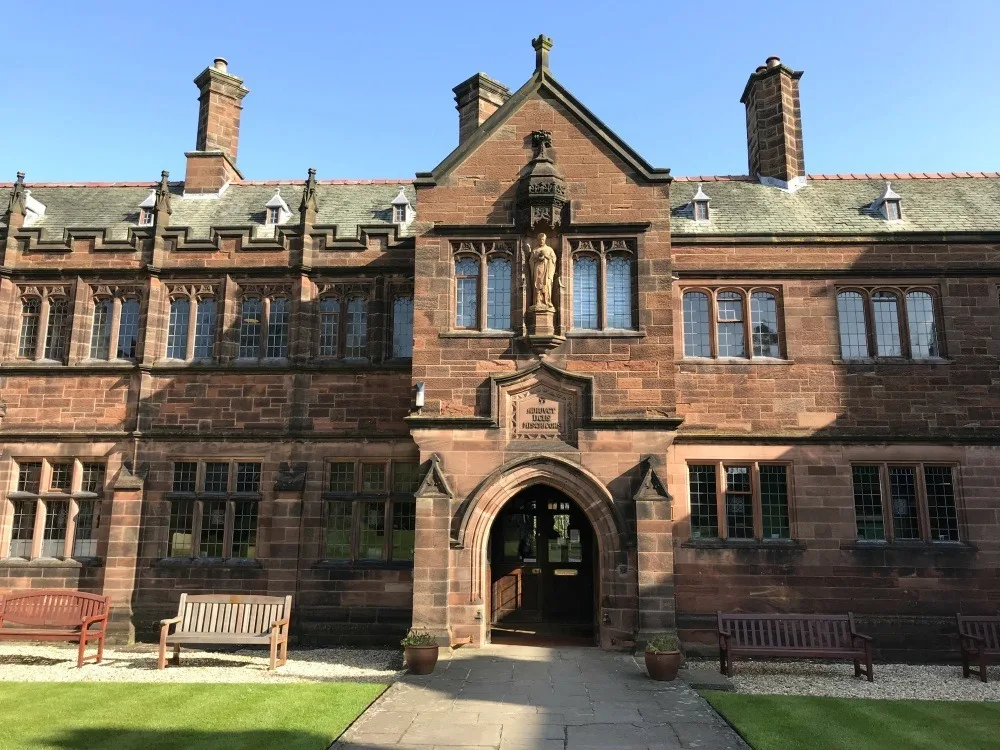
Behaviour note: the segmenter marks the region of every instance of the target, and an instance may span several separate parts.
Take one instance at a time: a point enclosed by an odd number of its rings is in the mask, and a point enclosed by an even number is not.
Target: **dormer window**
[[[139,204],[139,218],[138,222],[139,226],[153,226],[155,217],[156,191],[151,191],[148,197]]]
[[[881,216],[885,220],[891,222],[898,222],[902,220],[901,207],[901,196],[893,190],[890,183],[886,182],[885,188],[880,196],[870,205],[870,209]]]
[[[710,221],[709,197],[703,192],[701,183],[699,183],[697,192],[692,200],[693,210],[693,217],[696,222],[706,222]]]
[[[287,204],[280,195],[280,189],[276,189],[274,196],[265,205],[265,226],[276,226],[284,224],[291,216],[291,212]]]
[[[400,187],[399,192],[392,202],[392,211],[393,223],[404,226],[410,222],[414,217],[414,211],[409,200],[405,194],[405,189]]]

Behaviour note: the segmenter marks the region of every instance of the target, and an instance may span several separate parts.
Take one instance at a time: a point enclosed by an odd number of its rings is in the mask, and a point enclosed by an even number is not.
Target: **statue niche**
[[[532,249],[529,243],[529,263],[531,270],[533,293],[533,304],[530,309],[534,311],[554,311],[555,307],[552,303],[552,290],[557,260],[555,252],[547,243],[547,237],[546,233],[539,233],[538,238],[538,245]]]

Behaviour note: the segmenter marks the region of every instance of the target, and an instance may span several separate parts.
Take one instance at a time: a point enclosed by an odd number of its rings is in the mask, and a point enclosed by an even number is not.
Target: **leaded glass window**
[[[456,288],[456,328],[476,328],[478,319],[478,303],[479,261],[474,258],[462,258],[456,260],[455,266]]]
[[[790,528],[788,502],[787,467],[779,464],[762,464],[759,468],[759,478],[761,498],[762,532],[762,539],[788,539],[790,535]]]
[[[689,471],[690,515],[691,533],[693,538],[713,538],[719,535],[717,508],[716,483],[716,467],[712,465],[691,465]]]
[[[44,355],[45,359],[57,361],[64,361],[67,353],[67,347],[70,330],[69,322],[70,312],[69,300],[63,297],[50,298]]]
[[[953,467],[933,465],[907,465],[866,464],[852,466],[858,539],[863,541],[942,542],[956,542],[960,539]],[[919,481],[922,472],[923,484]]]
[[[751,294],[751,328],[753,348],[753,356],[780,358],[777,302],[774,294],[764,291],[758,291]]]
[[[911,358],[928,358],[940,356],[936,328],[934,299],[930,293],[923,291],[913,291],[906,294],[906,308],[908,321]]]
[[[709,298],[707,294],[700,292],[686,292],[683,297],[684,352],[685,356],[694,357],[712,357],[710,331]]]
[[[381,500],[359,502],[360,526],[358,558],[364,560],[379,560],[385,558],[385,547],[386,531],[385,524],[386,502]]]
[[[914,467],[897,467],[893,466],[888,468],[888,474],[894,533],[895,538],[908,540],[920,538],[918,519],[917,492],[916,487],[916,471]]]
[[[340,331],[340,310],[341,304],[339,299],[332,297],[326,297],[320,300],[319,308],[320,314],[320,326],[319,357],[336,357],[338,353],[338,346]]]
[[[167,358],[183,360],[187,355],[187,347],[190,309],[190,300],[186,298],[176,298],[171,301],[168,321],[167,344]]]
[[[718,320],[717,325],[718,357],[746,357],[746,351],[744,337],[743,295],[736,292],[720,292],[717,296]]]
[[[902,349],[900,336],[898,296],[890,292],[876,292],[871,296],[874,321],[877,357],[902,357]]]
[[[198,298],[196,305],[196,313],[194,351],[194,359],[199,360],[213,359],[216,334],[216,314],[217,304],[214,298]]]
[[[863,359],[869,356],[864,298],[858,291],[846,291],[838,293],[837,302],[840,338],[841,355],[844,360],[855,359]]]
[[[505,258],[491,258],[487,265],[487,328],[495,330],[509,330],[511,326],[511,262]]]
[[[18,348],[18,356],[22,358],[34,358],[38,340],[40,321],[41,300],[36,297],[27,297],[22,299],[22,305],[21,324]]]
[[[95,359],[109,360],[113,304],[113,300],[105,298],[95,301],[90,348],[90,358]]]
[[[413,352],[413,299],[409,297],[397,297],[393,304],[392,358],[412,358]]]
[[[608,318],[607,327],[614,329],[633,329],[632,280],[632,264],[629,259],[621,256],[616,256],[609,259],[606,267],[607,281],[606,285],[607,313]]]
[[[957,513],[952,468],[945,466],[928,466],[923,469],[926,489],[929,520],[929,533],[931,541],[959,541]]]
[[[270,358],[286,358],[288,351],[288,336],[290,312],[290,306],[289,299],[285,297],[276,297],[271,299],[269,305],[267,326],[268,330],[265,357]]]
[[[139,330],[140,307],[138,299],[131,298],[122,300],[121,308],[118,340],[116,358],[121,359],[135,360],[137,356],[137,346]]]
[[[241,306],[239,348],[239,357],[246,359],[258,358],[260,351],[263,309],[263,300],[259,297],[245,297]]]
[[[346,339],[345,356],[350,359],[362,359],[367,357],[367,300],[362,297],[352,297],[347,304]]]
[[[726,466],[726,480],[725,501],[727,521],[727,538],[742,539],[754,539],[753,498],[751,480],[751,468],[747,466]]]
[[[573,262],[573,290],[574,308],[573,327],[577,329],[590,330],[597,330],[599,326],[598,269],[599,264],[596,258],[586,255],[578,255]]]

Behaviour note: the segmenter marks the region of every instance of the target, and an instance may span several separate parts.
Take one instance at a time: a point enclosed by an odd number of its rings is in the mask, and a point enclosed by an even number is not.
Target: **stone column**
[[[435,453],[428,462],[428,468],[416,495],[416,520],[413,593],[413,628],[428,631],[444,646],[451,646],[451,635],[448,615],[451,500],[452,494],[445,479],[440,458]]]
[[[646,457],[641,464],[643,477],[638,490],[634,495],[637,537],[638,591],[638,626],[637,647],[641,647],[656,634],[674,631],[676,627],[673,579],[673,541],[672,500],[654,467],[655,457]]]
[[[266,550],[258,540],[258,556],[267,561],[267,595],[282,596],[296,593],[301,527],[301,519],[308,466],[307,462],[283,463],[279,466],[272,499],[261,502],[260,519],[267,522],[266,533]],[[293,615],[298,605],[293,601]]]
[[[102,522],[108,529],[108,541],[103,574],[102,594],[111,596],[111,609],[108,626],[109,635],[112,641],[132,643],[135,638],[135,628],[133,618],[133,598],[136,582],[137,564],[139,553],[139,531],[144,490],[144,477],[139,473],[135,473],[123,465],[113,486],[111,498],[104,501]]]

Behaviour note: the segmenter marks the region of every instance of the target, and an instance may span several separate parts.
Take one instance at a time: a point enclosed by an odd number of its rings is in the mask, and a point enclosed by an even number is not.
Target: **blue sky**
[[[745,116],[739,98],[749,74],[772,53],[805,74],[801,82],[806,165],[809,173],[1000,170],[1000,43],[1000,3],[994,2],[704,2],[475,2],[365,3],[321,2],[259,3],[241,2],[95,3],[55,2],[37,6],[14,28],[2,32],[6,74],[0,77],[0,180],[9,181],[22,169],[31,181],[154,180],[164,168],[177,180],[184,174],[184,151],[194,148],[198,95],[192,79],[219,55],[252,92],[244,101],[239,166],[247,179],[304,178],[308,166],[316,166],[320,178],[407,178],[434,167],[456,144],[458,127],[451,87],[480,70],[515,90],[534,69],[530,39],[541,32],[555,39],[550,61],[555,76],[653,165],[670,167],[675,175],[746,173]]]

